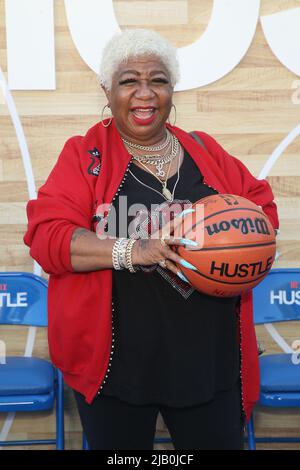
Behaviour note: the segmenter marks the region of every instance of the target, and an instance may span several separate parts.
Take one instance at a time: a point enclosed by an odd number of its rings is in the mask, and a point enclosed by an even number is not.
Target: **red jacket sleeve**
[[[73,137],[67,141],[54,167],[44,185],[39,189],[37,199],[28,201],[27,208],[28,227],[23,239],[25,244],[30,247],[30,255],[41,265],[45,272],[59,275],[68,271],[73,272],[74,270],[71,264],[70,244],[73,231],[79,227],[90,229],[92,208],[93,203],[92,192],[82,172],[76,144],[81,137]]]
[[[209,152],[217,162],[226,178],[228,178],[233,189],[233,193],[245,197],[261,207],[269,218],[275,230],[279,227],[279,223],[277,207],[274,201],[274,195],[270,185],[266,179],[258,179],[254,177],[243,163],[237,158],[232,156],[227,152],[212,137],[205,133],[199,131],[199,134]]]

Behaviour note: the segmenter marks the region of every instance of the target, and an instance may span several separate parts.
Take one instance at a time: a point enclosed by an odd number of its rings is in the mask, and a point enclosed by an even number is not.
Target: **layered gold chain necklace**
[[[179,147],[179,142],[177,138],[167,130],[166,138],[162,144],[150,146],[143,146],[129,141],[123,138],[122,139],[128,150],[135,160],[142,164],[147,165],[152,165],[156,167],[156,176],[164,178],[166,173],[163,169],[163,166],[167,163],[171,162],[177,156]],[[143,150],[147,152],[156,152],[161,150],[165,150],[163,154],[149,153],[142,155],[134,153],[133,149]]]
[[[173,201],[174,196],[167,187],[167,183],[170,170],[173,161],[179,153],[180,147],[178,139],[167,130],[167,136],[162,144],[150,146],[144,146],[133,143],[123,138],[122,139],[133,159],[137,161],[148,171],[155,176],[162,185],[162,195],[169,201]],[[161,150],[165,150],[164,154],[154,154],[138,155],[133,153],[132,149],[144,150],[148,152],[156,152]],[[157,191],[142,182],[134,175],[132,175],[137,181],[155,191]],[[154,165],[156,168],[156,174],[150,168],[145,165]],[[169,163],[167,171],[163,170],[163,166],[167,163]],[[179,177],[179,171],[178,176],[176,184],[177,184]],[[165,180],[160,179],[165,177]],[[173,192],[174,194],[175,186]]]

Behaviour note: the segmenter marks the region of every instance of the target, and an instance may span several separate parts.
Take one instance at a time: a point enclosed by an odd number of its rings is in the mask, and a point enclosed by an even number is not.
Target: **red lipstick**
[[[148,125],[152,123],[155,119],[156,115],[156,109],[153,107],[145,107],[139,106],[141,107],[135,107],[131,108],[131,112],[134,122],[139,125]],[[151,115],[147,117],[146,116],[150,114],[148,113],[151,113]],[[145,114],[145,117],[143,117],[143,114]]]

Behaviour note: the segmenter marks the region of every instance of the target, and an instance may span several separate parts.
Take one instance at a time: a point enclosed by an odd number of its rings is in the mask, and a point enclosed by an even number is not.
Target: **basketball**
[[[206,294],[219,297],[230,297],[239,295],[255,286],[264,279],[270,270],[274,261],[276,252],[275,231],[269,219],[259,206],[245,198],[229,194],[216,194],[202,199],[196,202],[191,206],[195,211],[184,216],[182,222],[174,231],[174,235],[189,239],[199,243],[198,247],[177,246],[173,249],[186,261],[195,267],[192,269],[186,268],[178,263],[178,267],[194,288]]]

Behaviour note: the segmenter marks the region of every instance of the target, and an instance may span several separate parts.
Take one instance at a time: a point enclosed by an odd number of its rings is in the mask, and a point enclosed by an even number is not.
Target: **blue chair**
[[[294,269],[273,269],[261,283],[253,289],[253,296],[254,320],[255,324],[268,324],[278,322],[282,322],[300,320],[300,296],[298,297],[300,290],[300,268]],[[276,408],[289,408],[300,407],[300,353],[294,352],[285,342],[285,349],[291,351],[285,353],[260,356],[260,395],[258,404],[262,406]],[[273,437],[255,438],[253,415],[252,415],[247,426],[248,434],[248,442],[249,450],[256,450],[256,442],[280,443],[291,442],[300,442],[300,438],[296,437]]]
[[[0,366],[0,412],[32,412],[53,409],[56,401],[56,439],[40,440],[6,441],[0,441],[0,446],[45,445],[56,445],[57,450],[64,450],[64,414],[63,391],[63,380],[61,372],[54,367],[49,361],[35,357],[2,356]],[[0,324],[47,327],[47,281],[36,275],[24,272],[0,272]]]

